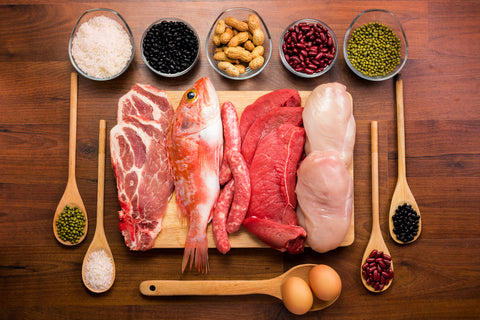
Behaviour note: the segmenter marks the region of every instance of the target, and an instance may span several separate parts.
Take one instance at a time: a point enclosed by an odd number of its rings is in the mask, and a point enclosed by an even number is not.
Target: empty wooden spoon
[[[236,295],[263,294],[272,296],[282,300],[281,286],[289,278],[294,276],[299,277],[308,282],[308,278],[310,270],[317,265],[313,264],[304,264],[296,266],[279,276],[271,279],[263,280],[211,280],[197,281],[175,280],[151,280],[143,281],[139,287],[141,294],[149,296],[166,296],[189,295]],[[313,296],[313,305],[309,311],[317,311],[328,307],[334,303],[338,298],[338,296],[334,299],[330,301],[323,301]]]
[[[69,154],[68,175],[68,179],[65,191],[60,201],[59,202],[54,215],[53,224],[53,230],[55,238],[61,243],[69,246],[78,244],[83,241],[87,233],[88,225],[87,213],[78,189],[75,176],[76,158],[76,140],[77,118],[77,89],[78,85],[77,83],[78,77],[76,73],[72,73],[71,76],[70,105],[69,142]],[[81,210],[85,217],[85,225],[83,234],[78,241],[74,243],[67,241],[61,239],[58,233],[56,222],[64,209],[67,205],[70,207],[76,207]]]
[[[373,250],[377,250],[377,252],[382,252],[390,257],[390,254],[382,235],[379,222],[379,198],[378,175],[378,125],[376,121],[371,122],[371,132],[372,180],[372,228],[370,238],[364,253],[360,270],[360,273],[363,285],[370,291],[378,293],[386,290],[391,284],[393,279],[389,279],[388,284],[384,285],[377,291],[374,286],[368,284],[363,274],[364,269],[363,267],[369,258]],[[392,271],[393,273],[393,261],[388,262]]]
[[[417,240],[421,232],[422,223],[419,208],[407,182],[406,173],[405,146],[404,110],[403,97],[403,84],[402,79],[398,75],[396,82],[397,131],[398,149],[398,174],[396,187],[393,195],[389,212],[389,229],[392,239],[399,244],[407,244]],[[397,237],[394,231],[394,227],[393,216],[398,208],[404,204],[409,205],[418,214],[418,232],[411,238],[407,238],[409,236],[403,236],[406,238]]]
[[[113,257],[104,232],[104,189],[105,155],[106,124],[105,120],[100,120],[99,146],[98,155],[98,178],[97,201],[97,217],[95,235],[84,257],[82,268],[82,278],[85,285],[90,291],[97,293],[101,293],[110,289],[113,284],[115,277],[115,266]],[[100,281],[97,283],[94,281]]]

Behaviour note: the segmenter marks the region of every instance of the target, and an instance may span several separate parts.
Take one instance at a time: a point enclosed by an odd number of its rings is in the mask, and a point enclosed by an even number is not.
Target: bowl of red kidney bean
[[[199,56],[199,38],[197,33],[193,27],[185,21],[180,19],[171,17],[172,18],[163,18],[152,23],[145,31],[140,44],[141,50],[142,58],[145,63],[153,72],[164,77],[177,77],[185,74],[191,70],[198,60]]]
[[[283,64],[290,72],[300,77],[309,78],[317,77],[326,73],[332,68],[337,58],[338,50],[338,44],[336,36],[332,29],[325,23],[316,19],[306,18],[294,22],[287,27],[283,33],[280,40],[280,56]]]

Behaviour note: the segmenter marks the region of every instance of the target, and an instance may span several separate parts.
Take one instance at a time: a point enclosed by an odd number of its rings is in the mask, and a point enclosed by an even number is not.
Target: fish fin
[[[206,234],[202,235],[197,235],[192,237],[188,236],[186,241],[185,246],[184,254],[182,262],[182,274],[186,267],[189,259],[190,261],[190,271],[194,262],[195,262],[195,269],[200,272],[206,274],[208,271],[208,240]]]

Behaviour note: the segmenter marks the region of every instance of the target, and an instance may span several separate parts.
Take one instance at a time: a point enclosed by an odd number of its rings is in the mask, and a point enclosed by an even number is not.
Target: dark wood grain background
[[[327,309],[305,315],[303,319],[463,319],[480,317],[480,81],[480,1],[128,1],[116,0],[108,2],[86,1],[27,0],[15,1],[0,0],[0,319],[295,319],[276,298],[258,295],[227,297],[177,297],[147,298],[138,293],[139,282],[149,279],[264,279],[276,276],[292,266],[303,263],[324,263],[336,268],[343,281],[343,291],[338,301]],[[272,90],[286,87],[309,91],[320,84],[335,81],[344,83],[353,96],[357,135],[354,158],[355,186],[355,241],[351,246],[320,254],[307,250],[299,256],[292,256],[269,249],[233,249],[226,257],[210,249],[210,274],[202,275],[192,272],[181,275],[182,249],[153,250],[149,252],[129,252],[118,230],[116,189],[108,149],[105,194],[105,230],[116,262],[117,274],[113,288],[105,294],[93,295],[82,285],[81,261],[95,232],[98,120],[107,119],[107,130],[115,124],[117,100],[136,83],[147,83],[165,90],[185,90],[201,76],[209,76],[218,90]],[[281,31],[298,18],[313,17],[328,23],[338,35],[340,50],[347,27],[359,12],[373,7],[391,10],[403,24],[409,43],[408,62],[403,70],[408,181],[421,209],[424,228],[419,241],[407,246],[396,245],[387,234],[387,215],[397,176],[396,122],[393,79],[378,83],[361,80],[348,69],[341,53],[331,72],[314,80],[306,80],[290,75],[281,64],[277,49]],[[70,72],[74,70],[68,58],[68,39],[76,21],[83,11],[96,7],[107,7],[119,11],[130,25],[136,41],[135,60],[127,72],[117,79],[107,82],[95,82],[79,77],[77,148],[77,181],[89,218],[89,231],[85,242],[73,248],[61,246],[52,235],[52,217],[67,182]],[[271,32],[274,49],[270,63],[261,75],[247,81],[229,81],[214,72],[205,55],[204,46],[209,27],[223,9],[239,6],[254,8],[262,15]],[[144,29],[156,19],[168,16],[180,17],[191,23],[201,37],[201,60],[189,74],[177,79],[162,78],[152,73],[141,60],[139,44]],[[392,286],[383,294],[373,294],[363,288],[359,276],[360,260],[371,231],[370,151],[369,123],[372,119],[379,121],[379,148],[381,229],[395,261],[395,278]]]

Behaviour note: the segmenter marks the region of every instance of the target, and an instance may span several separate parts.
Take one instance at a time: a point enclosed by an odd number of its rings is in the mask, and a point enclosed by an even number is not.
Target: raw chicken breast
[[[355,121],[353,115],[353,104],[351,96],[346,90],[345,85],[338,83],[328,83],[316,87],[309,96],[306,101],[302,116],[307,138],[305,146],[305,150],[307,154],[315,150],[336,150],[348,168],[352,162],[356,128]]]
[[[335,249],[342,243],[348,231],[351,221],[353,198],[353,182],[344,164],[337,151],[333,150],[313,151],[302,161],[297,173],[298,178],[296,187],[297,201],[297,214],[299,223],[307,232],[307,244],[315,251],[322,253]]]

